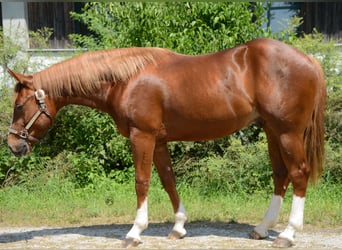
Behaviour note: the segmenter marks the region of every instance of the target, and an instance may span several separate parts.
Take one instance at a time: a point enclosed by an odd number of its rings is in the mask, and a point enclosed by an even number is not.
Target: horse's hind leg
[[[284,231],[280,234],[273,244],[274,246],[279,247],[290,247],[293,243],[296,230],[301,230],[303,227],[304,205],[306,192],[310,169],[309,165],[306,158],[304,146],[304,136],[303,132],[287,132],[289,133],[284,133],[279,136],[280,147],[283,160],[287,167],[289,175],[288,174],[289,178],[292,183],[293,187],[293,194],[292,205],[288,225]]]
[[[168,149],[166,143],[162,142],[163,143],[157,143],[155,147],[154,154],[154,163],[158,172],[161,181],[164,188],[168,194],[171,201],[175,215],[175,224],[172,230],[168,236],[168,238],[174,239],[178,239],[184,237],[187,231],[184,228],[184,224],[186,220],[186,213],[184,208],[180,200],[178,193],[176,189],[174,172],[172,168],[171,161]]]
[[[266,133],[268,137],[269,151],[273,169],[273,177],[275,186],[275,190],[271,202],[270,207],[260,225],[255,228],[253,233],[251,234],[253,238],[262,238],[267,236],[267,229],[274,225],[279,212],[279,210],[289,182],[292,182],[294,191],[291,210],[288,225],[284,231],[280,234],[273,244],[274,247],[288,247],[293,245],[295,232],[303,227],[304,204],[310,168],[307,162],[304,149],[303,133],[294,131],[293,132],[283,133],[278,135],[266,129]]]
[[[279,213],[285,193],[289,183],[288,172],[285,164],[282,158],[280,148],[279,139],[269,128],[265,128],[266,135],[267,135],[269,155],[270,155],[271,163],[273,171],[273,177],[275,189],[268,209],[261,223],[255,227],[253,231],[250,236],[254,239],[262,239],[268,237],[268,229],[269,229],[276,225]]]

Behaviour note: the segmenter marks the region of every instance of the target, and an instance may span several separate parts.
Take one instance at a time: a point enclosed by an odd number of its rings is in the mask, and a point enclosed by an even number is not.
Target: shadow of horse
[[[18,229],[18,232],[14,232],[4,233],[0,235],[0,243],[8,243],[22,241],[27,241],[36,237],[41,237],[63,235],[76,234],[91,237],[102,237],[122,240],[131,227],[131,224],[110,224],[106,225],[100,225],[84,226],[52,228],[39,228],[32,230],[32,228],[26,228],[29,230],[22,229]],[[230,222],[221,222],[200,221],[196,222],[186,223],[187,233],[186,237],[190,237],[207,236],[212,235],[230,238],[236,238],[249,239],[249,233],[253,230],[254,226],[249,224]],[[165,238],[172,229],[173,223],[150,223],[148,228],[143,232],[142,236],[161,237],[165,236]],[[274,230],[269,230],[269,237],[265,239],[271,241],[280,233]]]

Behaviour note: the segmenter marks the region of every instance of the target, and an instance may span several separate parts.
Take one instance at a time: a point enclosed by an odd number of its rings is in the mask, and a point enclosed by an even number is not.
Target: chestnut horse
[[[56,113],[64,106],[70,104],[84,105],[98,109],[111,115],[122,135],[129,138],[134,159],[137,202],[136,220],[123,241],[123,247],[135,246],[140,243],[140,234],[148,226],[147,196],[150,183],[152,163],[154,163],[162,183],[171,200],[175,216],[175,224],[168,238],[176,239],[184,237],[186,233],[184,226],[186,219],[186,213],[175,187],[175,180],[167,145],[169,141],[208,140],[227,136],[255,121],[263,127],[267,136],[269,152],[273,170],[273,178],[275,187],[269,208],[260,224],[256,226],[251,234],[251,238],[260,239],[267,237],[269,228],[275,225],[282,202],[289,183],[293,184],[293,193],[292,206],[287,227],[272,244],[279,247],[287,247],[293,245],[295,232],[303,227],[304,204],[309,177],[316,181],[322,170],[324,138],[323,117],[326,91],[322,69],[317,61],[286,44],[270,39],[257,39],[236,47],[215,53],[193,56],[178,54],[166,49],[158,48],[127,48],[88,52],[52,66],[32,75],[24,75],[8,70],[16,80],[13,121],[9,130],[8,141],[9,148],[17,156],[27,155],[52,124]]]

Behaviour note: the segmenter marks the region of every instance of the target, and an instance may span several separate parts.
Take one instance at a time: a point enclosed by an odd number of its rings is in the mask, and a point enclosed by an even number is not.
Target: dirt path
[[[121,240],[128,231],[131,225],[125,224],[114,224],[112,225],[102,225],[82,227],[0,227],[0,249],[115,249],[120,248]],[[271,249],[272,242],[284,226],[280,225],[270,232],[270,238],[258,241],[249,239],[247,234],[253,229],[252,225],[244,224],[215,222],[198,222],[186,224],[188,235],[184,239],[178,240],[170,240],[165,237],[169,232],[173,224],[165,223],[151,223],[148,229],[143,232],[142,239],[143,243],[136,249],[227,249]],[[296,244],[292,249],[342,249],[342,227],[330,229],[323,229],[308,227],[303,231],[298,233],[296,239]]]

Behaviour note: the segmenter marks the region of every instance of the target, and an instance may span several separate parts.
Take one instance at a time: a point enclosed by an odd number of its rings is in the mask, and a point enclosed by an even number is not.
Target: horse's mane
[[[44,70],[33,75],[33,82],[36,88],[41,88],[53,97],[66,95],[71,96],[93,94],[101,88],[100,82],[109,81],[115,83],[119,81],[125,82],[133,76],[147,65],[156,63],[157,59],[171,53],[169,50],[158,48],[137,48],[128,48],[105,50],[92,52],[88,52],[56,64]]]

